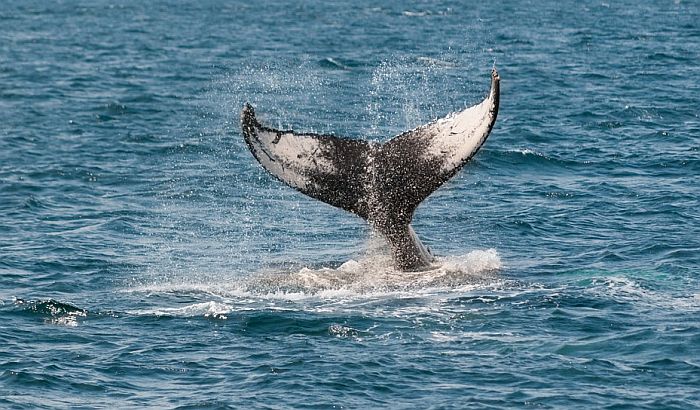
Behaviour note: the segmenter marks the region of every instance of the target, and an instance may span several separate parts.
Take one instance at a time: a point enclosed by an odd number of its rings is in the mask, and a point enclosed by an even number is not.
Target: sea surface
[[[332,1],[53,1],[23,0],[0,5],[0,408],[213,408],[421,408],[700,409],[700,7],[697,1],[668,0],[432,2]],[[501,74],[501,107],[492,135],[471,163],[419,207],[412,225],[439,258],[438,269],[415,273],[395,272],[383,242],[357,217],[306,197],[266,174],[246,148],[238,123],[244,102],[252,102],[260,119],[270,126],[379,141],[480,101],[487,94],[494,65]]]

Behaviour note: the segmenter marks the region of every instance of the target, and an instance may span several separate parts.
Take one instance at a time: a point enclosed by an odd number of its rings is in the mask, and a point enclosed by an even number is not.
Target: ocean
[[[261,408],[412,408],[685,409],[700,407],[700,6],[685,0],[431,2],[313,1],[53,1],[24,0],[0,6],[0,408],[165,408],[188,409]],[[483,148],[466,167],[419,206],[412,223],[417,233],[439,258],[436,270],[404,273],[394,270],[385,244],[362,219],[302,195],[267,174],[249,152],[240,130],[240,113],[246,101],[254,105],[259,119],[270,126],[381,142],[414,127],[476,103],[486,95],[494,65],[501,75],[501,103],[497,122]]]

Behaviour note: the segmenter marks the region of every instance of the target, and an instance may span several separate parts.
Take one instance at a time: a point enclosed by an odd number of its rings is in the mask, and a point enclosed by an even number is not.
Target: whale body
[[[491,87],[488,96],[480,103],[400,134],[383,143],[287,130],[279,130],[262,125],[256,118],[253,107],[246,102],[241,114],[241,125],[244,138],[252,154],[268,172],[295,189],[311,197],[352,213],[364,219],[388,241],[396,268],[407,272],[430,268],[434,258],[428,249],[422,244],[410,225],[416,207],[433,192],[457,173],[476,153],[486,140],[495,123],[499,108],[500,77],[494,68],[491,75]]]

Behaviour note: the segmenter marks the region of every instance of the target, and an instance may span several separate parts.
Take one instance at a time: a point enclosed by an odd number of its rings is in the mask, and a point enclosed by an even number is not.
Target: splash
[[[389,258],[383,255],[360,260],[349,260],[336,269],[325,268],[317,269],[304,268],[297,272],[286,274],[271,274],[251,279],[246,285],[248,291],[259,294],[280,293],[290,293],[302,295],[329,297],[418,293],[452,290],[465,286],[482,284],[494,280],[496,271],[501,267],[500,258],[494,249],[473,251],[465,255],[439,260],[433,269],[416,272],[403,272],[394,269]]]
[[[223,298],[240,303],[264,300],[280,300],[295,301],[307,299],[322,299],[326,300],[405,296],[469,290],[490,284],[498,280],[497,271],[503,267],[496,249],[473,250],[465,255],[440,258],[432,269],[418,272],[402,272],[394,269],[391,259],[387,254],[368,254],[358,260],[351,259],[336,268],[313,268],[305,267],[295,271],[272,271],[256,273],[243,278],[232,278],[228,283],[217,280],[209,283],[178,283],[168,282],[132,287],[126,291],[152,294],[172,293],[183,294],[201,294]],[[220,312],[216,309],[223,306],[211,304],[198,304],[183,308],[159,310],[162,314],[185,314],[193,312],[197,315],[212,316],[226,312],[225,305]]]
[[[332,214],[320,205],[300,199],[296,193],[262,175],[239,137],[239,111],[245,101],[253,101],[262,106],[278,128],[297,126],[319,133],[340,132],[344,135],[381,136],[387,137],[466,104],[452,96],[480,94],[468,92],[476,83],[465,80],[465,68],[453,50],[439,54],[414,57],[393,57],[371,70],[363,70],[330,56],[321,62],[307,59],[260,64],[250,62],[216,79],[198,104],[198,119],[184,127],[187,132],[176,141],[168,173],[170,179],[163,182],[158,218],[145,232],[142,245],[148,250],[140,260],[148,269],[133,271],[139,283],[130,288],[153,293],[208,293],[218,297],[283,299],[406,292],[441,287],[448,289],[477,282],[500,268],[500,259],[495,250],[475,251],[470,254],[442,259],[429,271],[408,274],[394,271],[388,255],[375,253],[333,268],[324,267],[288,268],[295,261],[339,261],[357,252],[345,243],[356,243],[366,228],[349,216]],[[359,77],[360,91],[341,104],[336,101],[339,84],[344,83],[349,75]],[[308,244],[312,241],[333,247],[333,251]],[[455,84],[465,92],[454,92]]]

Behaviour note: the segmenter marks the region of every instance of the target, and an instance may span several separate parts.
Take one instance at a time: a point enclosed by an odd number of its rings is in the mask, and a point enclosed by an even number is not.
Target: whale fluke
[[[483,144],[492,130],[498,113],[500,77],[494,68],[491,77],[491,88],[487,97],[478,104],[401,134],[384,143],[342,138],[334,136],[274,129],[264,126],[256,119],[253,107],[246,103],[241,114],[241,124],[244,138],[252,154],[267,171],[290,186],[309,196],[362,217],[388,240],[397,269],[418,270],[430,267],[433,257],[420,241],[410,225],[416,207],[433,192],[453,176],[470,160]]]

